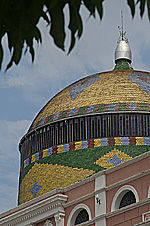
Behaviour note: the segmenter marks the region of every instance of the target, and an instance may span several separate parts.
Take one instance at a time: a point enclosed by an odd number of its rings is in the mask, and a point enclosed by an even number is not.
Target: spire
[[[129,45],[128,40],[126,37],[126,32],[124,32],[123,23],[123,13],[121,10],[121,28],[119,25],[118,27],[120,35],[119,37],[117,46],[115,50],[115,61],[116,65],[115,66],[115,70],[128,69],[126,70],[130,69],[130,70],[132,69],[131,65],[132,57],[131,50]]]

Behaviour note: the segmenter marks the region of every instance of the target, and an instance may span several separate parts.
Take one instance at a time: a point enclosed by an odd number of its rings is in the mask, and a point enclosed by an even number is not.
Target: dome
[[[149,92],[149,84],[145,81],[149,81],[150,74],[145,72],[125,70],[112,70],[114,71],[105,72],[88,76],[72,84],[64,89],[49,101],[43,108],[39,113],[33,122],[29,130],[34,129],[44,123],[51,118],[50,121],[56,121],[63,118],[67,118],[76,115],[84,115],[90,113],[105,112],[109,112],[110,106],[114,105],[115,106],[124,104],[139,103],[149,103],[150,99]],[[126,107],[125,111],[129,111]]]
[[[22,138],[19,144],[19,149],[21,156],[21,160],[18,203],[21,204],[46,193],[60,188],[65,188],[69,186],[73,186],[78,182],[86,179],[97,172],[114,167],[139,155],[150,150],[150,73],[146,72],[133,70],[131,66],[131,51],[127,42],[122,39],[118,44],[115,53],[115,66],[114,70],[95,74],[85,77],[77,81],[65,88],[52,98],[47,103],[37,115],[33,121],[28,131]]]
[[[34,120],[26,135],[20,141],[21,165],[19,199],[20,204],[45,193],[60,187],[66,187],[79,181],[84,179],[97,172],[114,166],[130,159],[135,156],[147,151],[150,146],[150,129],[149,125],[150,117],[150,73],[146,72],[131,70],[113,70],[111,71],[94,74],[77,81],[61,91],[46,104]]]

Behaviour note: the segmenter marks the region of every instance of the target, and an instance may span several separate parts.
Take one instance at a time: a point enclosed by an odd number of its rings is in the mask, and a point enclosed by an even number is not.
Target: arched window
[[[80,204],[76,206],[75,206],[71,212],[68,219],[67,226],[75,226],[84,222],[91,220],[91,212],[88,206],[84,204]]]
[[[136,203],[136,199],[135,196],[132,191],[128,191],[122,198],[120,203],[119,208],[120,209],[123,207],[127,206],[131,204]]]
[[[89,220],[89,216],[86,210],[84,209],[82,210],[81,210],[77,216],[75,221],[75,225],[77,225],[83,222],[85,222]]]
[[[111,207],[111,211],[113,211],[119,209],[120,209],[131,204],[139,202],[139,199],[138,194],[134,187],[133,187],[129,185],[125,185],[119,189],[114,196]]]

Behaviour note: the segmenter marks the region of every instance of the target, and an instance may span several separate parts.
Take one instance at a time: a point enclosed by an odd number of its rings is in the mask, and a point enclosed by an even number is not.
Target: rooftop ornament
[[[131,65],[132,57],[131,50],[129,45],[128,40],[125,35],[126,35],[126,32],[124,32],[123,25],[123,14],[121,10],[121,21],[122,27],[118,26],[119,32],[120,34],[119,39],[117,43],[117,46],[115,50],[115,64],[116,62],[115,70],[126,69],[124,70],[129,69],[131,70],[132,69]]]

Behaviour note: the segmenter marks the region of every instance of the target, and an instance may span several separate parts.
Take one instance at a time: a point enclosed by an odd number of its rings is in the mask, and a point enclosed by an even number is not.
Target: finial
[[[123,35],[124,37],[123,32],[123,13],[121,9],[121,18],[122,30],[122,41],[123,39]]]
[[[119,38],[116,49],[115,50],[115,61],[116,65],[115,66],[115,70],[122,69],[128,70],[132,70],[131,64],[132,58],[131,50],[129,45],[128,40],[125,36],[126,32],[124,32],[123,21],[123,13],[121,10],[121,26],[122,27],[118,26],[119,32],[120,33]]]
[[[119,25],[118,28],[120,34],[118,42],[119,41],[123,40],[122,41],[124,40],[124,41],[128,42],[128,39],[125,37],[126,33],[125,31],[124,33],[123,22],[123,12],[121,9],[121,28]]]

